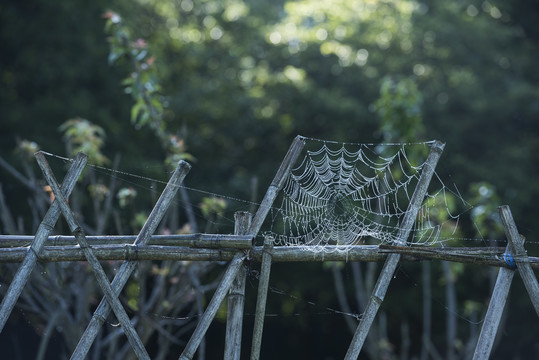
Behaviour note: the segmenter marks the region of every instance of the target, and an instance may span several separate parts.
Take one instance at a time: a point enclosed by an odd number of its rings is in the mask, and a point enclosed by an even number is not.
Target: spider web
[[[345,250],[349,245],[392,243],[396,240],[398,230],[424,166],[431,142],[412,144],[357,144],[316,141],[309,139],[309,143],[319,145],[314,149],[308,150],[300,165],[292,170],[285,181],[276,207],[272,211],[270,229],[263,234],[273,236],[275,245],[302,246],[315,251],[324,251],[327,245],[339,245],[331,248]],[[416,244],[432,244],[438,242],[444,230],[455,233],[460,215],[452,215],[447,200],[447,188],[436,174],[432,181],[413,228],[408,242]]]

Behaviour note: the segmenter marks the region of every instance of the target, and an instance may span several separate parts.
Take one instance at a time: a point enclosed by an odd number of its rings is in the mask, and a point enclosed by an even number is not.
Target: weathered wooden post
[[[305,142],[303,138],[298,135],[292,144],[276,175],[267,191],[254,219],[249,233],[253,235],[257,234],[268,213],[284,183],[292,167],[303,149]],[[251,355],[251,359],[258,359],[260,352],[267,294],[271,264],[271,253],[273,246],[273,239],[267,237],[264,242],[264,252],[262,256],[261,274],[258,293],[255,317],[255,326],[253,336]]]
[[[240,360],[242,333],[243,317],[245,294],[245,287],[247,270],[245,267],[239,270],[238,274],[233,282],[228,295],[228,307],[225,346],[225,353],[224,358],[227,360]],[[234,233],[238,235],[243,235],[248,231],[252,218],[250,212],[237,212],[235,215],[235,229]]]
[[[263,252],[257,299],[253,334],[251,354],[250,360],[258,360],[260,356],[263,328],[267,298],[271,266],[273,246],[273,238],[267,236],[264,241],[264,248]]]
[[[33,241],[27,252],[23,262],[19,268],[0,306],[0,332],[2,331],[16,303],[36,264],[38,256],[43,247],[45,242],[53,229],[60,215],[60,208],[57,200],[54,200],[38,228]],[[62,187],[62,191],[65,197],[69,197],[79,177],[87,162],[87,157],[80,152],[75,158],[66,176]]]
[[[133,245],[145,245],[149,241],[173,200],[183,180],[191,167],[186,161],[180,161],[166,186],[135,241]],[[84,359],[97,335],[99,330],[105,321],[111,309],[109,303],[103,298],[91,319],[91,320],[70,359]],[[122,264],[111,285],[116,295],[120,293],[137,265],[137,261],[127,261]]]
[[[192,359],[206,332],[214,318],[221,304],[229,290],[239,270],[243,265],[243,261],[246,255],[239,251],[233,258],[229,264],[227,269],[212,298],[205,311],[201,317],[191,337],[179,358],[180,359]]]
[[[38,163],[59,204],[61,210],[66,220],[71,231],[75,236],[87,259],[105,296],[109,304],[112,308],[126,335],[135,353],[139,359],[150,359],[150,358],[142,342],[117,296],[111,286],[106,274],[98,260],[93,253],[86,240],[84,232],[82,228],[78,223],[69,206],[43,154],[39,152],[36,157]]]
[[[346,360],[350,360],[357,359],[378,310],[385,296],[388,287],[400,259],[400,254],[390,254],[387,258],[364,313],[353,337],[352,341],[345,357]],[[405,245],[422,203],[427,191],[437,163],[443,151],[445,145],[438,141],[433,143],[431,150],[422,170],[418,183],[415,189],[397,235],[396,245]]]

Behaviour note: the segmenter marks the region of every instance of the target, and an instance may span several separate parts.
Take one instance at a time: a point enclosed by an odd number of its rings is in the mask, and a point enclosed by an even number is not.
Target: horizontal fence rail
[[[339,246],[326,246],[324,252],[310,251],[302,247],[291,246],[273,247],[272,262],[297,262],[352,261],[375,262],[384,261],[389,253],[398,253],[403,255],[402,261],[438,260],[499,267],[512,268],[505,256],[505,247],[477,247],[473,248],[451,247],[438,248],[406,247],[386,245],[359,245],[346,247],[346,251],[339,250]],[[248,259],[252,261],[261,262],[263,253],[263,246],[248,246],[252,237],[243,235],[222,235],[235,246],[228,247],[224,244],[216,245],[215,235],[208,235],[208,248],[202,248],[200,242],[205,236],[197,237],[197,245],[192,247],[168,245],[157,245],[158,243],[193,242],[188,236],[178,240],[173,239],[168,234],[161,239],[157,236],[153,237],[149,245],[117,244],[104,245],[100,243],[93,244],[89,241],[92,249],[99,260],[147,260],[230,261],[240,248],[248,251]],[[86,261],[82,249],[77,245],[57,245],[53,246],[45,246],[38,256],[38,262]],[[29,251],[29,247],[6,247],[0,246],[0,263],[12,263],[21,262]],[[527,257],[527,261],[533,269],[539,269],[539,257]],[[61,241],[71,241],[69,238]],[[20,241],[13,239],[9,241]],[[238,246],[243,243],[243,247]]]
[[[253,247],[253,241],[254,237],[250,235],[244,235],[210,234],[199,233],[195,234],[165,235],[152,235],[149,241],[149,245],[178,246],[184,246],[198,248],[212,248],[249,249]],[[92,246],[97,245],[106,245],[133,244],[138,235],[106,235],[104,236],[86,236],[88,244]],[[0,248],[21,247],[29,246],[35,237],[31,235],[0,235]],[[77,244],[75,236],[57,235],[48,237],[45,242],[45,246],[68,246]]]

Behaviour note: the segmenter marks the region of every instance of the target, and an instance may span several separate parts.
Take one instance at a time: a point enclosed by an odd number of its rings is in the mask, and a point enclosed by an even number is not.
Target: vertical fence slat
[[[102,290],[109,304],[112,308],[126,335],[135,353],[139,359],[148,359],[150,358],[142,342],[117,296],[114,292],[103,268],[89,246],[82,229],[75,218],[68,204],[66,199],[63,195],[59,186],[43,154],[38,152],[36,159],[41,169],[57,200],[61,210],[68,224],[71,231],[77,240],[87,259],[97,280],[98,284]]]
[[[240,269],[243,265],[244,256],[246,255],[241,252],[236,254],[230,263],[210,302],[207,307],[184,350],[179,358],[180,360],[192,359],[205,334],[216,314],[220,306],[231,286]]]
[[[256,307],[251,354],[250,360],[258,360],[260,356],[262,337],[266,306],[271,266],[273,246],[273,239],[270,237],[266,237],[264,243],[264,251],[262,257],[261,271],[259,279],[259,283]]]
[[[159,224],[173,200],[183,180],[191,167],[186,161],[180,161],[166,186],[135,241],[134,245],[145,245],[149,240]],[[102,299],[91,320],[70,359],[83,359],[87,357],[88,352],[111,309],[107,301]],[[112,283],[112,287],[116,295],[120,293],[137,265],[137,261],[125,261],[121,266]]]
[[[245,296],[246,268],[239,270],[238,274],[233,282],[228,295],[228,306],[225,343],[225,351],[224,360],[240,360],[243,322],[243,317]],[[235,215],[235,234],[242,235],[248,231],[252,218],[250,212],[237,212]]]
[[[243,316],[245,297],[245,290],[247,271],[245,266],[240,269],[230,288],[227,298],[228,303],[226,329],[224,359],[227,360],[239,360],[241,353],[242,332],[243,326]]]
[[[292,167],[296,162],[304,147],[305,141],[304,137],[297,136],[291,145],[282,163],[264,197],[256,213],[250,229],[249,234],[256,236],[262,225],[277,196],[283,185],[286,178],[290,172]],[[262,258],[262,263],[255,317],[255,326],[253,336],[251,354],[251,359],[258,359],[260,352],[267,294],[267,290],[271,266],[271,250],[273,246],[273,239],[266,238],[264,244],[264,252]]]
[[[45,242],[53,229],[60,215],[60,210],[58,201],[54,200],[39,226],[34,239],[30,247],[24,260],[18,270],[0,306],[0,331],[1,333],[32,271],[35,266],[39,254],[43,247]],[[62,191],[66,197],[69,197],[79,177],[87,162],[87,157],[83,154],[79,153],[75,158],[66,176],[62,186]]]
[[[370,298],[362,318],[357,328],[345,357],[346,360],[350,360],[357,359],[378,310],[385,296],[389,284],[398,264],[400,258],[400,254],[389,254]],[[426,194],[437,163],[444,149],[444,144],[437,141],[433,144],[421,174],[398,232],[397,236],[396,245],[405,245],[419,210]]]
[[[521,241],[521,237],[518,231],[510,210],[509,206],[500,206],[499,211],[500,215],[508,241],[514,255],[516,266],[526,288],[536,312],[539,317],[539,285],[532,268],[528,261],[527,253],[524,247],[524,241]]]

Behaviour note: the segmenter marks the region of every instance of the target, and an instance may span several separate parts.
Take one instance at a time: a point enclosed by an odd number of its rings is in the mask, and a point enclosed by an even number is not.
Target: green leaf
[[[108,58],[108,62],[109,64],[113,64],[117,60],[123,55],[125,54],[125,51],[121,49],[115,48],[109,54]]]
[[[131,122],[134,124],[136,124],[138,119],[140,115],[140,112],[143,111],[144,103],[142,100],[137,101],[131,110]]]

